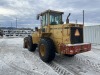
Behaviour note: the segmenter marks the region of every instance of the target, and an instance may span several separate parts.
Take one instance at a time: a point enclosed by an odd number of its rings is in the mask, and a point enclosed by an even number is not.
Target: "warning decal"
[[[75,35],[76,36],[80,36],[79,30],[77,29],[76,28]]]

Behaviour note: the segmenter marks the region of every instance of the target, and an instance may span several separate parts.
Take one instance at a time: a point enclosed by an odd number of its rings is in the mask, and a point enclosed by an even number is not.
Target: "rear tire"
[[[42,60],[42,61],[47,62],[51,62],[55,57],[55,46],[53,40],[49,38],[43,38],[40,40],[39,47],[39,55]]]
[[[34,52],[36,50],[37,44],[33,44],[32,40],[32,36],[28,36],[28,44],[27,42],[28,49],[29,51]]]

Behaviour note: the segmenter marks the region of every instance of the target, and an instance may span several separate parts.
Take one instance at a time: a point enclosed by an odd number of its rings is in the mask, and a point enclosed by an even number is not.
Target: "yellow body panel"
[[[32,35],[32,40],[34,44],[38,44],[40,39],[40,36],[39,32],[34,32]]]

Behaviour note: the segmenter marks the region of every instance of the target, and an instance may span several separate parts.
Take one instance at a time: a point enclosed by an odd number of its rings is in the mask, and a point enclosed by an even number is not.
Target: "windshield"
[[[62,20],[62,16],[59,14],[50,14],[50,24],[52,25],[61,24]]]

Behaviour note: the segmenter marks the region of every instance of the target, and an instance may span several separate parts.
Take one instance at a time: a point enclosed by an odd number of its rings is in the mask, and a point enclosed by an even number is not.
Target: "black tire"
[[[25,37],[24,40],[23,48],[27,48],[28,38],[29,37]]]
[[[33,44],[32,40],[32,36],[28,36],[28,44],[27,42],[28,49],[29,51],[34,52],[36,50],[37,44]]]
[[[52,61],[55,57],[55,46],[53,40],[49,38],[43,38],[40,40],[39,47],[39,55],[42,60],[42,61],[47,62],[47,63]],[[45,46],[45,50],[44,55],[41,54],[41,50],[43,49],[40,49],[42,44],[43,45]]]
[[[76,54],[73,55],[65,54],[65,56],[70,57],[74,57],[75,55]]]

